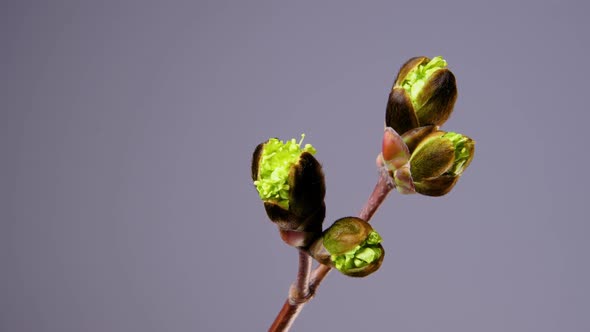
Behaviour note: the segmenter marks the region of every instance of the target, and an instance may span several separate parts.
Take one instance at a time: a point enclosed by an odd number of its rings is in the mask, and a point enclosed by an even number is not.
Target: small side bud
[[[393,182],[399,193],[406,194],[410,194],[415,193],[415,189],[410,170],[409,161],[410,151],[403,138],[393,129],[386,126],[384,134],[382,146],[382,152],[377,162],[378,167],[382,167],[383,176],[389,176],[393,177]]]
[[[364,277],[374,272],[381,266],[384,256],[384,250],[380,243],[382,240],[379,234],[364,220],[354,217],[346,217],[338,220],[324,232],[322,238],[318,239],[310,248],[310,254],[320,262],[334,267],[344,274],[353,277]]]
[[[386,127],[384,133],[382,144],[382,155],[385,166],[392,170],[399,168],[406,164],[409,160],[410,152],[403,139],[395,130],[390,127]]]

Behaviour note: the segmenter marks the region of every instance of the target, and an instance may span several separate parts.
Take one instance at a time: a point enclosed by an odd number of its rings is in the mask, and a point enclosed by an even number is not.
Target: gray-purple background
[[[282,243],[265,213],[249,178],[252,148],[269,137],[292,138],[304,132],[317,149],[327,177],[327,224],[340,217],[357,214],[378,177],[373,163],[380,147],[386,99],[397,69],[408,57],[444,55],[458,79],[459,95],[454,114],[444,128],[470,135],[477,141],[476,158],[450,195],[440,198],[392,194],[372,220],[384,238],[387,256],[381,271],[365,279],[351,279],[332,272],[294,325],[293,331],[445,331],[590,332],[590,289],[588,201],[589,54],[590,8],[586,1],[145,1],[1,1],[0,15],[0,332],[265,331],[283,303],[296,271],[297,253]]]

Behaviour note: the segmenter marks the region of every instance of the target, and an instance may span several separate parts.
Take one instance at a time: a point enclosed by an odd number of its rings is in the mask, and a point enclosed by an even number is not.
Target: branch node
[[[312,299],[314,295],[314,291],[313,291],[310,286],[307,290],[299,290],[296,284],[294,282],[290,287],[288,300],[291,305],[300,305],[304,304],[308,302]]]

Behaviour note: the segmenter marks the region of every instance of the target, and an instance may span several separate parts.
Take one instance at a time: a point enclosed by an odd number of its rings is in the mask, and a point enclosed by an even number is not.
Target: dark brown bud
[[[325,216],[325,206],[324,202],[325,190],[324,176],[321,166],[312,154],[316,151],[310,144],[303,147],[293,139],[284,143],[275,138],[257,146],[253,154],[252,167],[252,177],[268,216],[279,228],[282,237],[288,244],[299,247],[306,247],[317,237],[321,235],[323,220]],[[298,232],[302,234],[293,233]]]

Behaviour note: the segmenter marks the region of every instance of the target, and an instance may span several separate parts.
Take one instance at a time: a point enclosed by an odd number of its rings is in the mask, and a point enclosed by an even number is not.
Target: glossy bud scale
[[[402,134],[414,128],[430,125],[442,125],[451,115],[457,96],[456,80],[453,74],[447,67],[446,61],[438,56],[431,59],[424,57],[417,57],[409,59],[400,69],[388,100],[386,111],[386,126],[391,127],[397,132]]]
[[[322,224],[325,214],[325,206],[324,202],[325,190],[324,176],[320,165],[313,155],[316,151],[310,144],[300,147],[304,136],[302,134],[302,140],[298,143],[293,139],[286,142],[273,138],[257,146],[254,153],[252,163],[252,178],[269,218],[279,227],[283,240],[292,246],[301,247],[306,247],[317,237],[321,234]]]

